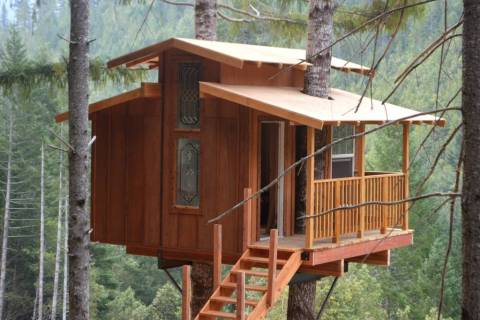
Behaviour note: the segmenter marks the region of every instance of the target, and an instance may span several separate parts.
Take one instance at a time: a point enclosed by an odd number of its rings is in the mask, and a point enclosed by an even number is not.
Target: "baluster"
[[[268,276],[267,299],[267,305],[272,306],[275,299],[275,283],[276,279],[277,259],[278,235],[278,231],[275,229],[271,229],[270,234],[269,255]]]

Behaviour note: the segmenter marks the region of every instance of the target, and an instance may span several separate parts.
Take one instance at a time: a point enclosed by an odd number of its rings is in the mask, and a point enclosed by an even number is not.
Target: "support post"
[[[272,306],[275,300],[275,283],[276,279],[277,259],[278,237],[278,229],[271,229],[270,232],[269,256],[268,274],[267,295],[267,305]]]
[[[245,273],[243,272],[238,272],[236,275],[237,280],[236,305],[236,319],[239,320],[245,320]]]
[[[191,301],[191,281],[190,283],[191,266],[189,265],[184,265],[182,268],[182,320],[191,320],[191,311],[190,307]]]
[[[409,196],[409,164],[410,160],[409,153],[409,135],[410,123],[403,123],[403,149],[402,166],[402,170],[404,174],[404,199],[407,199]],[[409,206],[406,201],[403,205],[404,217],[402,227],[403,230],[408,230],[409,226],[409,215],[408,211]]]
[[[214,224],[214,232],[213,255],[213,266],[214,270],[213,279],[213,283],[214,285],[213,290],[217,289],[221,282],[222,262],[222,224]]]
[[[253,201],[251,200],[244,204],[243,209],[243,241],[242,245],[243,251],[246,251],[249,245],[250,245],[251,237],[251,220]],[[252,193],[252,189],[250,188],[244,188],[244,199],[248,199],[250,197]]]
[[[310,157],[307,161],[306,166],[306,207],[306,214],[307,218],[305,224],[305,234],[306,238],[305,247],[308,248],[312,248],[314,239],[314,219],[308,217],[314,214],[314,157]],[[307,155],[313,154],[315,150],[315,129],[311,127],[307,127]]]
[[[365,193],[366,193],[365,186],[365,136],[363,135],[358,137],[357,146],[357,165],[358,175],[361,179],[359,188],[360,198],[360,203],[364,203],[366,198]],[[364,234],[365,226],[365,207],[361,206],[359,209],[359,222],[357,236],[358,238],[362,238]],[[360,124],[357,130],[358,133],[365,133],[365,124]]]
[[[340,235],[341,231],[340,227],[341,219],[341,210],[338,210],[334,212],[334,232],[333,243],[339,243],[340,241]],[[341,198],[341,194],[340,181],[336,180],[334,184],[335,190],[334,204],[334,208],[336,208],[340,207]]]
[[[388,225],[388,209],[389,207],[385,205],[381,205],[382,219],[382,226],[380,230],[381,234],[386,234]],[[389,194],[388,177],[382,177],[382,201],[386,202],[390,200]]]

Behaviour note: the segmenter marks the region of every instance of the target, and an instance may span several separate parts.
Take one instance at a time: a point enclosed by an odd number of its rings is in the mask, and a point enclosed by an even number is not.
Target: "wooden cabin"
[[[107,66],[145,67],[158,70],[158,83],[142,83],[140,88],[90,105],[92,133],[95,137],[92,160],[92,241],[126,246],[127,253],[158,257],[161,267],[178,266],[194,261],[215,262],[215,291],[197,318],[257,319],[263,317],[280,292],[297,272],[342,276],[347,262],[356,262],[389,265],[390,249],[411,245],[414,233],[408,227],[408,204],[398,202],[408,197],[408,127],[413,124],[444,125],[444,120],[431,115],[420,115],[415,111],[371,99],[333,88],[329,100],[308,96],[301,92],[306,67],[304,50],[174,38],[111,60]],[[367,125],[381,125],[395,120],[403,134],[403,166],[396,172],[365,172],[365,137],[361,135]],[[315,172],[313,157],[308,159],[301,170],[306,170],[306,215],[316,217],[305,219],[305,232],[295,232],[295,169],[282,176],[283,171],[296,161],[296,126],[307,126],[307,154],[335,140],[360,132],[359,137],[333,145],[315,158],[321,163],[321,172]],[[250,196],[279,176],[278,183],[260,196],[252,198],[217,222],[221,228],[207,222]],[[371,77],[369,68],[333,57],[332,68]],[[221,280],[218,267],[221,262],[234,265],[229,275]],[[374,204],[352,208],[335,209],[371,201],[389,202],[390,206]],[[259,292],[258,301],[242,300],[247,290]],[[248,284],[248,278],[266,277],[266,286]],[[236,313],[227,312],[224,305],[237,304]],[[56,116],[59,122],[68,118],[67,113]],[[321,141],[315,141],[315,131],[320,132]],[[265,267],[265,273],[253,267]]]

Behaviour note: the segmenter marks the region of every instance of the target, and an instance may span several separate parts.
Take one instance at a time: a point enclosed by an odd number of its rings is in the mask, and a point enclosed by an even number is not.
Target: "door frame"
[[[259,119],[259,136],[260,148],[264,147],[261,145],[262,137],[262,124],[273,123],[278,125],[278,138],[277,155],[278,153],[277,162],[277,176],[283,172],[285,168],[285,121],[280,120]],[[285,181],[284,177],[281,177],[277,185],[277,228],[279,237],[283,237],[285,233],[284,227],[285,211],[284,205],[285,189]],[[259,161],[259,180],[261,176],[261,152],[258,153]],[[262,236],[260,233],[260,239],[268,239],[270,236]],[[261,211],[261,206],[258,206],[258,216],[261,216],[260,209]],[[258,219],[258,230],[262,229],[261,228],[260,223],[260,219]],[[260,185],[261,188],[261,182]]]

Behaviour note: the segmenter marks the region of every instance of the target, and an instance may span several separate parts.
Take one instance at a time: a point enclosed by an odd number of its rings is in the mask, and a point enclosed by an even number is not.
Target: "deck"
[[[368,256],[377,257],[379,253],[388,251],[392,249],[408,246],[413,243],[413,230],[392,229],[388,229],[386,233],[384,234],[377,230],[366,231],[360,239],[354,233],[342,236],[341,241],[336,243],[330,238],[315,240],[311,248],[305,248],[305,235],[301,234],[279,238],[278,243],[279,250],[290,251],[300,251],[304,252],[303,266],[315,266],[349,259],[353,260],[364,259],[365,263],[372,260]],[[256,242],[249,246],[252,248],[268,248],[269,240],[265,239]],[[378,265],[384,263],[374,263]]]

